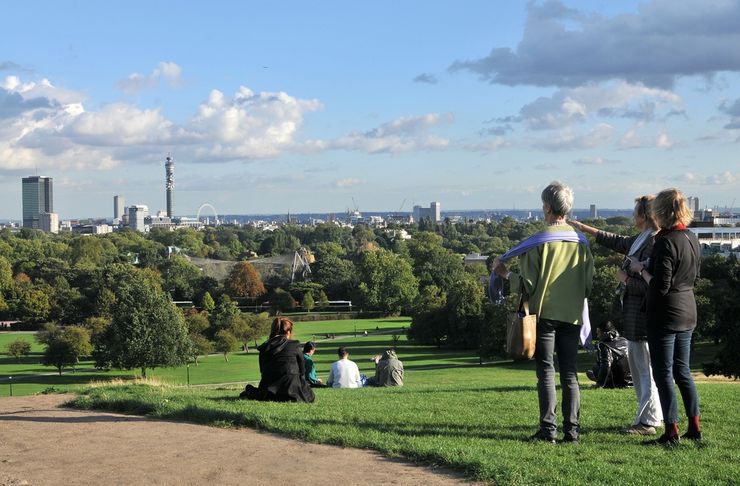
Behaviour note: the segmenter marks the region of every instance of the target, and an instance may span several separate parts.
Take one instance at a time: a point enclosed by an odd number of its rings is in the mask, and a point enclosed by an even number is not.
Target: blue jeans
[[[557,398],[556,400],[554,354],[558,355],[562,401],[563,429],[565,436],[574,439],[578,439],[579,431],[580,403],[580,393],[577,372],[577,354],[579,338],[580,326],[569,323],[545,319],[539,319],[537,326],[537,340],[535,354],[538,383],[538,391],[540,415],[540,432],[548,437],[555,438],[557,433],[556,416]]]
[[[675,331],[649,328],[647,333],[652,369],[659,396],[665,423],[678,423],[677,401],[674,386],[674,380],[680,391],[683,401],[687,417],[694,417],[699,416],[699,401],[689,364],[691,339],[693,331]]]

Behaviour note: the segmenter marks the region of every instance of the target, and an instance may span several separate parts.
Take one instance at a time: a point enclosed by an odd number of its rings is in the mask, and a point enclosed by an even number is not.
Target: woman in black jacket
[[[648,320],[647,334],[653,371],[659,394],[665,422],[665,430],[662,436],[649,444],[675,445],[679,440],[677,421],[677,402],[674,387],[674,379],[682,397],[688,421],[688,432],[681,437],[697,441],[702,439],[699,422],[699,400],[689,366],[691,337],[697,323],[697,310],[693,287],[700,269],[698,238],[686,228],[692,219],[692,213],[683,194],[676,189],[667,189],[658,194],[650,208],[661,229],[656,236],[650,263],[636,262],[632,264],[631,271],[639,273],[648,284],[647,312]]]
[[[276,317],[272,324],[269,339],[258,347],[261,378],[258,389],[249,384],[242,394],[243,398],[271,401],[313,402],[315,398],[314,394],[306,380],[303,354],[299,342],[291,339],[293,327],[293,323],[285,317]]]

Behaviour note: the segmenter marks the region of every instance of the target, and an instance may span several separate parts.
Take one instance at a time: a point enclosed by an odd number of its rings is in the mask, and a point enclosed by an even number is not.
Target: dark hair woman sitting
[[[299,341],[291,339],[293,327],[293,323],[285,317],[277,317],[273,320],[269,339],[258,347],[261,378],[258,389],[249,384],[241,395],[242,398],[269,401],[313,402],[315,397],[305,378],[304,360]]]

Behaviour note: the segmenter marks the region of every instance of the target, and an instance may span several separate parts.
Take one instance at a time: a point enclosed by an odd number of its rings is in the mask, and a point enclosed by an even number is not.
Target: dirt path
[[[82,411],[57,408],[71,398],[69,394],[0,398],[0,486],[40,485],[272,485],[334,484],[339,485],[435,485],[468,484],[457,474],[442,470],[433,470],[386,458],[369,451],[305,443],[249,429],[224,429],[95,411]]]

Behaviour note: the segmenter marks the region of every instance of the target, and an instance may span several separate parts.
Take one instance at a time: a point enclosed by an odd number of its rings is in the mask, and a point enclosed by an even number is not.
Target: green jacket
[[[510,274],[511,291],[519,292],[522,285],[528,294],[530,312],[541,318],[576,324],[581,324],[584,299],[590,295],[594,270],[593,258],[589,246],[578,243],[557,241],[559,242],[549,242],[532,249],[519,257],[519,272]],[[565,225],[549,226],[545,231],[575,231],[572,227]]]
[[[315,384],[319,383],[318,378],[313,360],[311,356],[304,353],[303,355],[305,367],[305,372],[306,380],[311,384]]]

